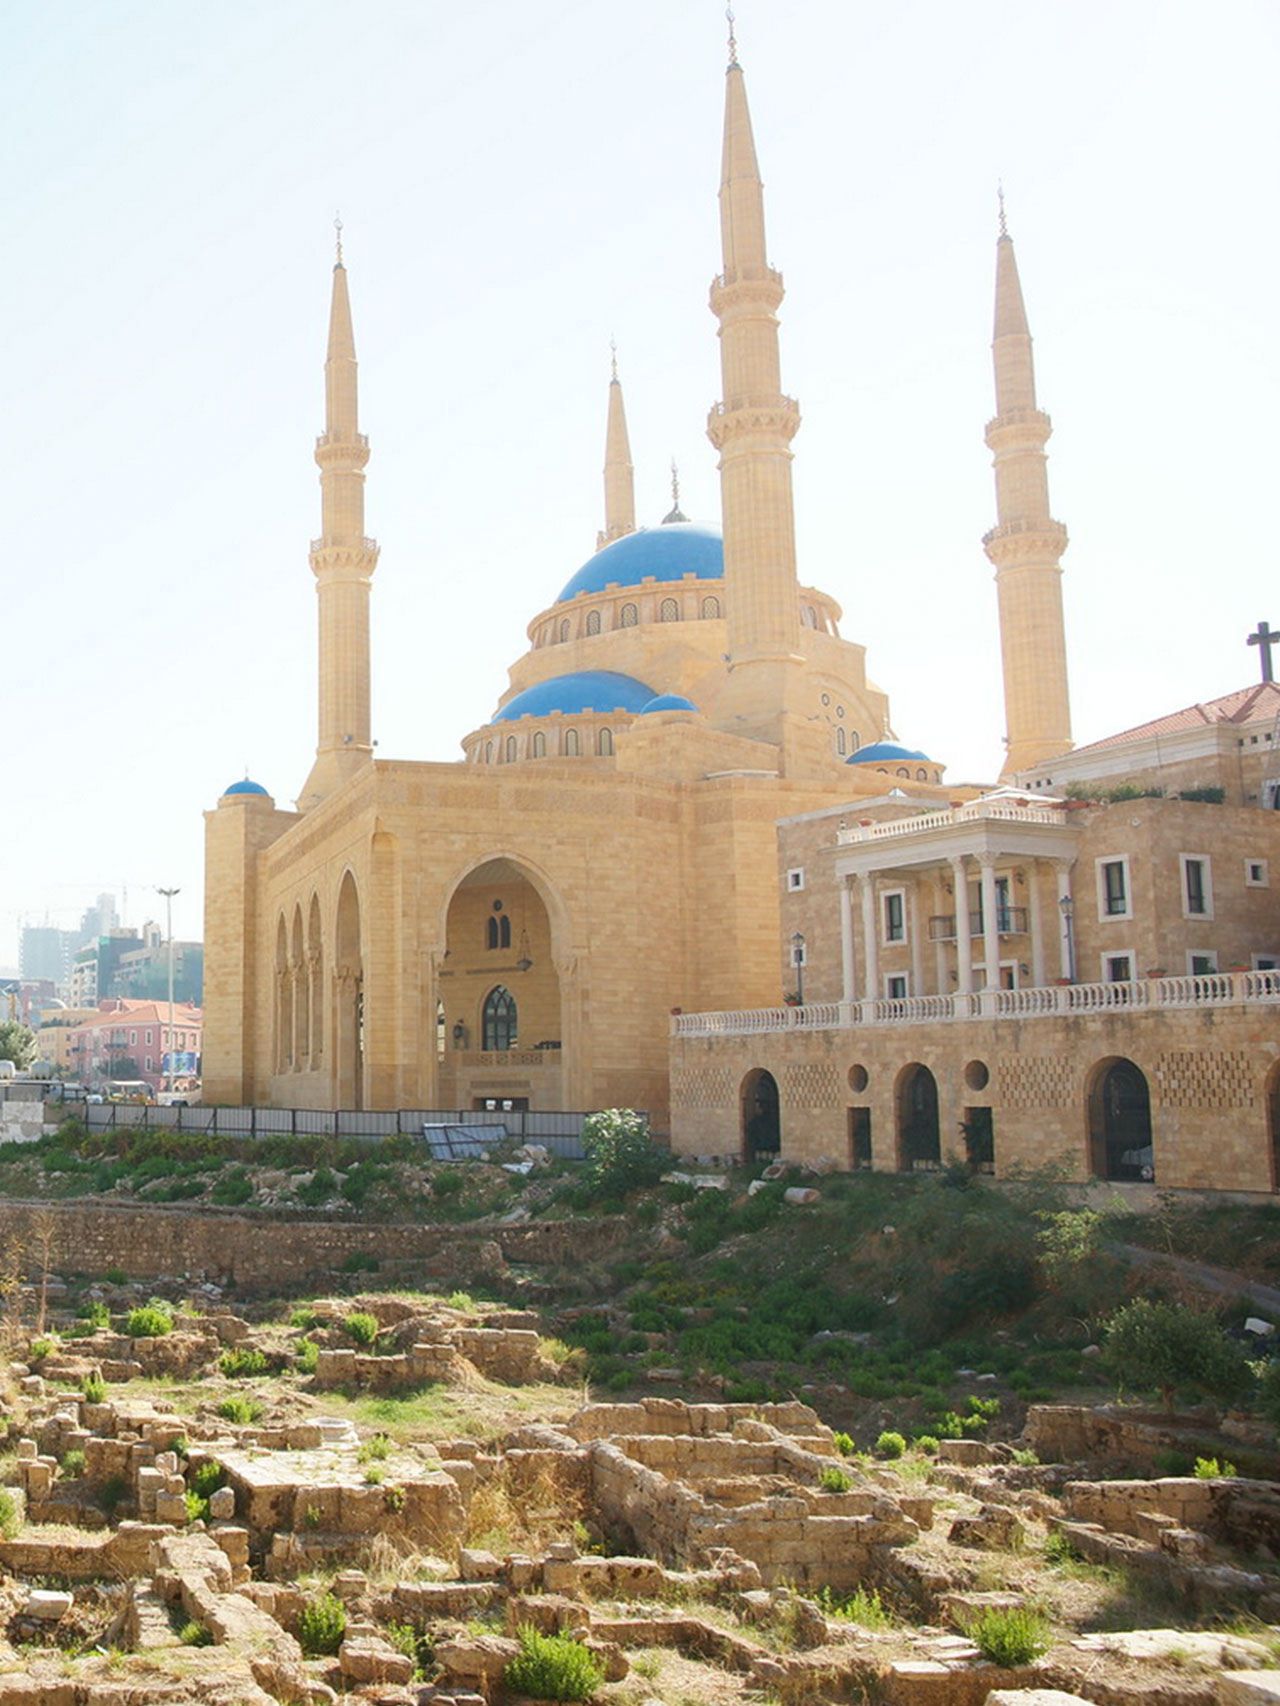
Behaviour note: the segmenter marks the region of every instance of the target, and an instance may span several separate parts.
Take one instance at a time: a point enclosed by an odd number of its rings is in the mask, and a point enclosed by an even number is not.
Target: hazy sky
[[[314,595],[306,548],[320,521],[315,463],[335,210],[342,213],[368,436],[367,525],[383,546],[373,597],[374,731],[383,757],[448,759],[493,710],[528,626],[595,545],[611,333],[617,336],[644,522],[666,512],[669,459],[679,459],[686,513],[719,519],[715,457],[702,428],[720,381],[707,284],[719,265],[716,204],[726,23],[718,0],[467,0],[219,0],[10,0],[0,81],[6,244],[0,462],[6,523],[2,658],[7,725],[0,851],[0,964],[16,962],[18,919],[72,925],[99,889],[128,889],[127,920],[161,915],[151,885],[179,885],[176,933],[202,934],[202,812],[245,770],[289,804],[314,750]],[[805,419],[794,448],[801,577],[835,594],[903,739],[947,763],[952,781],[994,777],[1002,736],[994,584],[979,541],[995,515],[983,426],[993,410],[989,347],[998,179],[1003,179],[1036,346],[1040,404],[1052,415],[1051,502],[1072,536],[1064,579],[1075,733],[1082,741],[1243,684],[1258,673],[1244,638],[1261,617],[1280,625],[1269,521],[1278,446],[1278,17],[1274,3],[1227,0],[1212,15],[1179,0],[902,0],[892,5],[738,0],[737,28],[764,175],[772,259],[784,272],[782,371]]]

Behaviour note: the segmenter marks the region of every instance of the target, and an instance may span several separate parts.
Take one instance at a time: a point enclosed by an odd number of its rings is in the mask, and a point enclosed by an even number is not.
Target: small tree
[[[1252,1379],[1244,1354],[1210,1318],[1182,1306],[1140,1299],[1120,1309],[1104,1327],[1103,1365],[1117,1378],[1160,1391],[1167,1413],[1172,1413],[1174,1391],[1182,1387],[1224,1402],[1247,1391]]]
[[[657,1182],[670,1163],[669,1153],[652,1139],[647,1122],[643,1115],[632,1109],[608,1109],[592,1114],[584,1121],[582,1138],[592,1184],[604,1195],[621,1196],[634,1189]]]
[[[26,1071],[35,1059],[37,1051],[36,1033],[16,1019],[0,1021],[0,1060],[10,1060],[18,1071]]]

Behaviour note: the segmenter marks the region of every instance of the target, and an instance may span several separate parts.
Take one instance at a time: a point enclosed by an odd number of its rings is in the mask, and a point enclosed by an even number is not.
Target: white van
[[[9,1060],[0,1060],[0,1081],[9,1080],[14,1079],[17,1075],[16,1067],[13,1061]]]

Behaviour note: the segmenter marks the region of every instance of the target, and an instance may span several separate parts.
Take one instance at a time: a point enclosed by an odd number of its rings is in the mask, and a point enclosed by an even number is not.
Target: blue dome
[[[253,795],[269,797],[269,791],[264,787],[248,779],[248,777],[234,783],[224,790],[223,798],[230,795]]]
[[[686,697],[671,693],[666,693],[653,698],[641,708],[643,714],[673,710],[688,711],[697,711],[698,707]]]
[[[922,751],[908,748],[892,741],[882,740],[861,748],[845,761],[850,764],[858,764],[870,762],[910,761],[917,762],[934,762]]]
[[[516,720],[525,716],[541,717],[557,712],[565,714],[614,711],[637,712],[648,706],[654,697],[653,688],[621,672],[603,671],[583,671],[552,678],[523,690],[495,713],[493,722]]]
[[[674,522],[628,534],[595,553],[575,574],[561,592],[557,602],[569,601],[582,593],[600,593],[610,586],[635,587],[648,578],[664,582],[677,581],[687,574],[714,580],[723,578],[723,547],[719,530],[709,525],[690,522]]]

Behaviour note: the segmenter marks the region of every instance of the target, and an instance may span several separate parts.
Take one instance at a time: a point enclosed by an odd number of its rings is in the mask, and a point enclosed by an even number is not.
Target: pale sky
[[[367,528],[383,546],[373,594],[374,731],[381,757],[447,760],[494,709],[531,621],[594,548],[611,338],[617,336],[643,522],[665,514],[673,454],[688,515],[719,520],[718,482],[704,415],[721,388],[707,285],[720,264],[716,205],[726,28],[719,0],[467,0],[201,0],[11,0],[0,67],[0,153],[7,240],[0,451],[6,523],[2,655],[7,725],[0,852],[0,965],[16,964],[19,918],[71,927],[99,890],[128,888],[127,921],[162,915],[151,885],[177,885],[175,933],[202,935],[203,812],[245,771],[291,804],[315,749],[314,596],[306,549],[320,525],[316,466],[335,210],[342,213],[368,437]],[[1280,626],[1269,504],[1278,457],[1280,14],[1273,3],[1226,0],[1212,14],[1179,0],[902,0],[892,5],[738,0],[737,31],[763,171],[772,261],[783,270],[782,371],[805,422],[794,444],[800,578],[835,594],[903,740],[947,764],[953,782],[995,777],[1003,735],[994,586],[979,540],[995,516],[984,424],[993,412],[990,347],[997,180],[1003,181],[1036,348],[1039,400],[1056,425],[1049,448],[1052,509],[1071,532],[1064,579],[1075,737],[1082,742],[1257,678],[1245,637],[1262,617]]]

